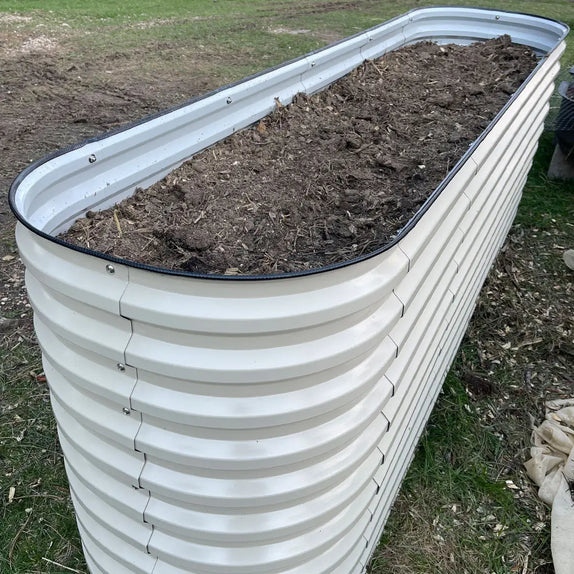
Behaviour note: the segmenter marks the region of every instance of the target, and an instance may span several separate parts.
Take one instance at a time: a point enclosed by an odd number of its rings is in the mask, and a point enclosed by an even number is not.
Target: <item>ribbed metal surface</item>
[[[86,558],[92,574],[353,574],[363,572],[373,551],[421,433],[470,318],[478,292],[512,222],[542,127],[561,51],[564,27],[548,20],[478,9],[431,8],[418,10],[344,42],[123,132],[71,151],[36,168],[20,181],[12,202],[27,225],[49,234],[62,229],[86,210],[110,205],[137,187],[156,180],[189,155],[266,113],[277,94],[286,103],[297,91],[320,89],[367,58],[418,39],[465,42],[506,33],[548,55],[515,99],[472,150],[413,228],[388,250],[369,259],[326,272],[276,280],[235,281],[168,275],[115,262],[112,274],[104,259],[51,242],[20,223],[16,237],[27,268],[27,283]],[[95,152],[99,160],[93,166],[84,159]],[[230,96],[235,109],[222,103]]]

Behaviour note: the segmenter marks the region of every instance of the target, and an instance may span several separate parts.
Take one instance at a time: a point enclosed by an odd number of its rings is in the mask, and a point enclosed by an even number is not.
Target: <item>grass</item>
[[[521,470],[529,440],[529,415],[540,417],[544,399],[566,392],[568,361],[556,349],[570,334],[572,277],[561,263],[559,246],[574,246],[572,191],[570,185],[549,181],[545,175],[553,145],[550,135],[543,136],[507,248],[492,271],[465,340],[424,433],[371,566],[371,573],[523,573],[549,574],[549,515]],[[277,4],[259,0],[170,0],[160,3],[149,0],[81,3],[69,0],[0,0],[0,11],[32,18],[12,23],[0,21],[0,29],[14,30],[23,37],[52,36],[61,48],[54,57],[53,70],[69,76],[73,68],[78,83],[102,88],[109,85],[108,66],[124,78],[124,88],[152,91],[168,84],[170,75],[178,79],[180,86],[163,92],[154,105],[174,104],[195,94],[197,78],[202,89],[212,88],[298,55],[416,7],[444,2],[392,1],[387,2],[359,1],[350,9],[347,3],[287,0]],[[3,283],[19,294],[14,304],[2,307],[3,318],[21,317],[22,324],[15,333],[4,333],[0,354],[0,574],[62,573],[68,571],[86,572],[69,498],[66,480],[45,384],[37,379],[41,372],[40,356],[30,331],[30,314],[21,295],[21,269],[16,260],[1,267]],[[574,2],[508,0],[504,9],[538,13],[574,25]],[[493,382],[495,390],[483,395],[471,392],[465,378],[470,371]],[[2,255],[15,253],[10,229],[2,233]],[[46,151],[70,141],[54,135],[46,139]],[[544,342],[512,351],[517,342],[540,339]],[[39,100],[39,93],[25,92],[21,96],[28,105]],[[563,60],[566,66],[574,63],[574,46],[569,46]],[[18,166],[35,156],[23,145]],[[5,36],[7,45],[17,45],[20,36]],[[482,0],[481,6],[498,8],[501,2]],[[295,36],[279,30],[310,30]]]
[[[83,567],[83,560],[63,466],[62,456],[56,437],[55,423],[50,409],[48,393],[45,384],[38,382],[37,376],[42,370],[39,353],[35,345],[23,339],[12,341],[12,348],[1,349],[0,394],[2,398],[2,414],[0,430],[0,490],[2,494],[0,517],[2,528],[0,535],[0,572],[56,572],[60,570],[50,568],[44,558],[69,567]],[[14,488],[12,501],[9,500],[10,488]]]
[[[470,573],[481,572],[512,573],[528,551],[522,542],[528,537],[528,547],[534,542],[546,550],[547,531],[536,533],[532,528],[537,522],[529,510],[522,508],[505,482],[508,477],[501,465],[504,449],[504,440],[496,425],[488,424],[482,416],[483,409],[488,409],[486,401],[474,401],[469,398],[466,387],[457,375],[456,365],[444,383],[443,392],[432,414],[404,483],[399,497],[382,538],[380,549],[373,562],[371,572],[380,573],[391,571],[441,574],[449,572],[461,572],[461,566],[472,564],[466,571]]]
[[[517,216],[515,223],[525,227],[541,229],[555,228],[564,229],[574,220],[574,205],[571,185],[562,181],[549,179],[546,174],[554,149],[554,141],[547,133],[539,142],[539,149],[534,161],[528,182],[524,192],[520,211]]]

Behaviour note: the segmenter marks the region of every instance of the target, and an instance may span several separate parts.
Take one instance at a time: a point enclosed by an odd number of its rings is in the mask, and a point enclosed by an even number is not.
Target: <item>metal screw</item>
[[[230,97],[228,97],[226,101],[227,104],[231,104],[232,102],[232,98]]]
[[[498,15],[496,15],[495,18],[496,20],[500,20],[500,16]]]
[[[313,61],[311,63],[311,67],[315,67],[316,63],[317,62]]]
[[[117,366],[117,367],[120,372],[124,372],[126,370],[126,366],[122,363],[118,363]]]
[[[131,413],[131,410],[129,408],[125,407],[122,410],[123,414],[128,415],[132,414]]]
[[[106,270],[109,274],[113,274],[115,273],[115,269],[113,265],[109,264],[107,265],[106,266]]]
[[[91,155],[90,155],[88,159],[89,163],[93,163],[96,162],[97,159],[95,155],[93,154]]]

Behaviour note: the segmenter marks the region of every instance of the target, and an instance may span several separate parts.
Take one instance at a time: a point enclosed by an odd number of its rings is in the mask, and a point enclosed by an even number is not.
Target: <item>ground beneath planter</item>
[[[211,274],[274,274],[308,270],[346,261],[374,251],[387,244],[410,219],[537,64],[535,56],[528,48],[511,44],[508,35],[488,42],[465,46],[420,43],[391,52],[375,62],[369,61],[324,91],[312,96],[298,95],[289,107],[278,101],[276,111],[253,128],[239,132],[198,155],[148,190],[140,190],[113,208],[79,219],[62,238],[72,243],[118,257],[168,269]]]

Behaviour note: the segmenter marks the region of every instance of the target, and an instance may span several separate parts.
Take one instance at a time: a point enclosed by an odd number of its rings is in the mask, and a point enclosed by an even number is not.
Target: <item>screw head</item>
[[[122,410],[123,414],[128,415],[132,414],[131,413],[131,410],[129,408],[125,407]]]
[[[93,154],[91,154],[88,159],[89,163],[95,163],[97,159],[95,155]]]
[[[227,104],[231,104],[232,102],[232,98],[230,97],[228,97],[226,101]]]
[[[120,372],[124,372],[126,369],[126,368],[125,364],[121,363],[119,363],[118,362],[117,367]]]
[[[316,63],[315,61],[312,61],[310,65],[312,66],[310,67],[315,67]]]
[[[109,274],[113,274],[115,273],[115,269],[113,265],[109,264],[107,265],[106,266],[106,270]]]
[[[495,18],[496,20],[500,20],[500,16],[498,15],[496,15]]]

